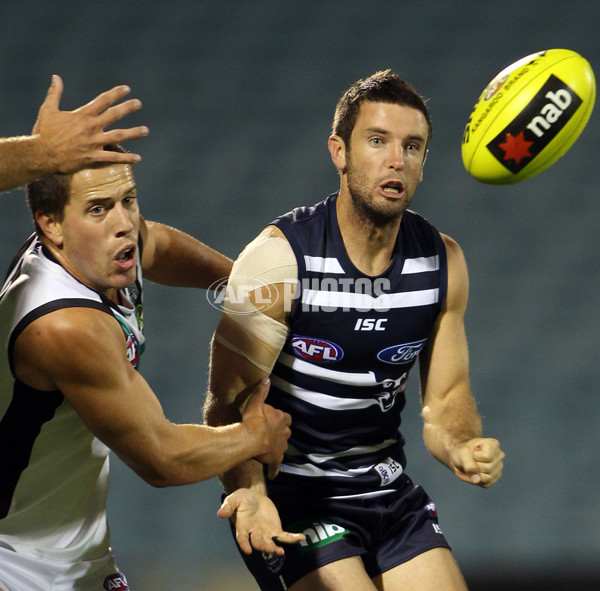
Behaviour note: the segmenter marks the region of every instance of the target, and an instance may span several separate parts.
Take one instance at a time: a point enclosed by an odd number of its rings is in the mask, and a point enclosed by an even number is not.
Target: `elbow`
[[[138,476],[148,484],[154,488],[165,488],[179,484],[164,466],[153,464],[134,468],[134,470]]]
[[[150,478],[144,478],[145,482],[154,488],[164,488],[175,485],[174,484],[174,483],[164,479]]]
[[[183,484],[182,479],[178,477],[177,460],[169,454],[165,453],[165,449],[156,449],[153,454],[147,453],[142,461],[138,461],[128,462],[129,465],[138,476],[148,484],[154,488],[163,488]]]
[[[189,450],[179,450],[163,451],[141,466],[133,469],[145,482],[154,488],[162,488],[185,485],[203,481],[217,475],[221,470],[221,466],[214,466],[205,455],[193,453]]]

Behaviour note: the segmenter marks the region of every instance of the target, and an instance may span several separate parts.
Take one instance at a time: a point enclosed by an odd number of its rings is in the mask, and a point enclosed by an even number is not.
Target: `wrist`
[[[54,154],[45,144],[40,133],[25,137],[25,141],[29,144],[28,151],[29,156],[26,160],[29,171],[36,179],[46,175],[58,172]]]
[[[266,486],[263,474],[262,464],[255,460],[249,460],[221,475],[221,480],[227,493],[230,494],[236,490],[242,488],[250,490],[261,495],[267,495]]]
[[[267,453],[271,451],[271,448],[265,421],[261,419],[252,419],[250,420],[246,420],[241,423],[245,431],[245,441],[250,442],[249,448],[251,451],[251,457],[259,456]]]

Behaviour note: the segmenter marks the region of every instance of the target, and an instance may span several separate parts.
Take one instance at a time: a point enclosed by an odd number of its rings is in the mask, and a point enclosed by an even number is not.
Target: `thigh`
[[[347,591],[350,589],[353,591],[376,591],[376,588],[366,573],[362,561],[359,557],[356,556],[330,563],[319,568],[304,576],[290,587],[288,591]]]
[[[355,512],[361,514],[361,521],[366,517],[362,514],[365,510],[358,505],[355,510],[340,511],[340,503],[330,500],[293,497],[294,503],[279,502],[278,508],[284,531],[305,533],[306,540],[297,544],[285,545],[285,556],[268,555],[255,550],[249,555],[244,554],[236,543],[241,556],[262,591],[282,591],[293,588],[298,581],[314,572],[331,573],[328,578],[333,577],[338,568],[327,566],[336,563],[347,565],[353,572],[357,571],[370,585],[370,580],[359,557],[366,553],[364,529],[356,520]],[[235,539],[235,528],[230,524],[232,534]],[[320,589],[328,589],[328,587],[314,587]],[[375,589],[371,586],[364,589]],[[322,575],[316,575],[317,579]]]
[[[446,591],[467,591],[467,586],[458,566],[450,550],[446,548],[435,548],[417,556],[402,564],[373,578],[373,582],[379,591],[438,591],[442,589]]]
[[[396,567],[435,548],[450,548],[439,525],[435,505],[421,486],[414,486],[407,491],[396,494],[388,499],[383,499],[379,505],[382,517],[376,536],[369,545],[367,552],[362,557],[367,573],[373,578],[385,572],[391,571]]]

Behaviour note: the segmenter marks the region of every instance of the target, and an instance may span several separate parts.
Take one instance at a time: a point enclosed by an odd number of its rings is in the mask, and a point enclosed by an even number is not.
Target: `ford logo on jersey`
[[[292,346],[296,355],[302,358],[318,362],[336,362],[343,358],[343,351],[339,346],[332,342],[317,338],[294,335],[292,339]]]
[[[423,348],[427,340],[427,338],[419,341],[391,346],[381,351],[377,355],[378,359],[386,363],[393,364],[406,364],[412,362],[418,355]]]

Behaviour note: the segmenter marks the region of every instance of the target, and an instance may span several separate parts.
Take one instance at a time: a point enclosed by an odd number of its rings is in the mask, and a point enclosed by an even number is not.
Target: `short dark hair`
[[[26,200],[33,219],[36,230],[39,234],[40,230],[35,220],[37,212],[50,214],[59,221],[62,221],[65,207],[69,201],[71,181],[73,174],[54,173],[45,176],[28,184],[26,188]],[[127,151],[118,144],[109,144],[103,147],[105,151],[109,151],[123,153]],[[108,166],[110,163],[95,163],[85,168],[97,168]]]
[[[412,86],[389,70],[379,71],[367,78],[356,81],[339,99],[336,106],[332,129],[332,134],[341,137],[348,150],[350,145],[350,138],[360,111],[360,107],[363,102],[380,102],[412,107],[420,111],[425,117],[428,127],[428,134],[427,143],[429,143],[432,133],[432,127],[430,115],[425,100]]]

